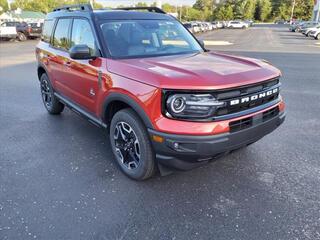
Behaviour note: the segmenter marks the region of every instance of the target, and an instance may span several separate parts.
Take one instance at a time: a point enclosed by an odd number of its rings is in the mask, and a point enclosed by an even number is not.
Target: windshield
[[[133,58],[146,57],[161,56],[199,52],[203,50],[196,40],[193,37],[178,21],[156,20],[124,20],[122,21],[118,20],[105,22],[101,24],[101,29],[107,46],[112,57],[119,58]]]

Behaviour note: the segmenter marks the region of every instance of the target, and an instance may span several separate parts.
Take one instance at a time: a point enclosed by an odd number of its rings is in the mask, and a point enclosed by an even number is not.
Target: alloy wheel
[[[115,148],[117,156],[121,162],[127,169],[131,170],[135,169],[139,166],[140,162],[140,144],[139,142],[136,134],[132,128],[128,123],[122,122],[118,122],[116,125],[114,132],[114,136]]]
[[[48,109],[49,108],[52,106],[52,92],[51,92],[49,84],[47,80],[45,78],[43,81],[42,79],[41,86],[41,92],[43,101]]]

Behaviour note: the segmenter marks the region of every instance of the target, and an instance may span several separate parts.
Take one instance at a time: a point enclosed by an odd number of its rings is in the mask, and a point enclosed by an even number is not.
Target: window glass
[[[95,42],[93,33],[90,25],[88,21],[83,19],[74,19],[72,30],[71,45],[72,46],[82,44],[87,45],[90,49],[91,54],[94,54],[95,52]]]
[[[57,47],[58,48],[65,49],[65,50],[69,49],[69,43],[68,39],[69,37],[68,32],[69,34],[69,28],[71,21],[71,19],[59,19],[59,21],[58,21],[54,35],[53,46]]]
[[[47,20],[44,22],[42,34],[41,40],[42,38],[42,41],[49,43],[50,41],[50,37],[51,39],[52,32],[54,25],[54,20]]]
[[[188,31],[177,21],[153,20],[124,20],[122,21],[108,21],[101,24],[101,28],[104,36],[104,39],[112,56],[119,58],[125,58],[161,56],[179,54],[194,53],[202,51],[201,47]]]

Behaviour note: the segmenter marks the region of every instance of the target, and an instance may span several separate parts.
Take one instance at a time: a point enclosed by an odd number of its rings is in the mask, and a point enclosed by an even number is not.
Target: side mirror
[[[91,59],[96,58],[91,54],[90,49],[87,45],[74,45],[69,51],[70,57],[73,59],[83,60],[87,59]]]

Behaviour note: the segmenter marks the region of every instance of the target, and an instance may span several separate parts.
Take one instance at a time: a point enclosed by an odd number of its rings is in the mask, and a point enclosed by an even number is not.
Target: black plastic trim
[[[150,136],[156,135],[164,138],[164,142],[160,143],[152,141],[153,147],[156,153],[157,159],[159,163],[171,167],[182,170],[188,170],[200,166],[216,157],[246,146],[260,139],[273,131],[277,128],[284,122],[286,113],[281,111],[278,115],[263,122],[261,121],[255,121],[257,123],[248,128],[235,132],[231,132],[215,135],[204,136],[182,135],[164,133],[149,129],[148,129]],[[179,144],[178,150],[173,147],[175,143]],[[260,116],[254,116],[261,119],[263,115],[261,112]]]
[[[85,118],[90,122],[98,127],[107,128],[107,125],[102,122],[102,120],[101,120],[96,117],[79,106],[60,94],[55,92],[54,94],[59,100],[73,111]]]
[[[118,93],[112,93],[110,94],[109,94],[104,102],[102,110],[103,111],[101,114],[103,122],[107,123],[107,122],[111,120],[112,119],[105,119],[105,114],[108,110],[108,105],[114,101],[120,101],[130,106],[139,116],[142,120],[146,126],[148,128],[152,129],[154,128],[153,125],[148,116],[139,104],[134,100],[130,97],[126,95]]]

